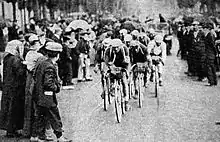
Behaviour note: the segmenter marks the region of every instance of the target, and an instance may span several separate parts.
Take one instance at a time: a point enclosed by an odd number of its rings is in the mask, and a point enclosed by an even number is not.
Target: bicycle
[[[137,89],[138,93],[138,102],[140,109],[143,105],[144,95],[143,96],[144,88],[144,79],[146,68],[146,64],[144,63],[138,63],[134,64],[131,68],[131,73],[134,69],[134,73],[136,77],[137,82],[136,80],[137,85],[136,83],[136,85],[138,90]]]
[[[129,78],[128,77],[129,99],[131,99],[135,92],[135,89],[134,89],[135,87],[134,87],[133,72],[132,71],[129,73]],[[132,70],[132,69],[131,69]]]
[[[121,122],[122,114],[125,114],[125,105],[123,97],[122,84],[122,71],[126,71],[126,69],[119,67],[112,66],[108,72],[109,72],[113,80],[113,84],[111,90],[112,96],[114,96],[115,110],[117,122],[119,123]]]
[[[159,76],[158,67],[161,61],[161,57],[159,56],[152,56],[152,60],[153,66],[154,75],[155,89],[155,98],[157,98],[157,103],[159,107],[159,96],[158,98],[159,94],[159,84],[158,86],[159,82]]]
[[[104,110],[107,111],[108,103],[110,106],[111,102],[110,87],[110,76],[109,74],[104,72],[103,70],[104,62],[102,62],[101,65],[101,70],[102,68],[101,73],[101,79],[103,90],[103,98],[104,104],[103,102],[104,106]]]

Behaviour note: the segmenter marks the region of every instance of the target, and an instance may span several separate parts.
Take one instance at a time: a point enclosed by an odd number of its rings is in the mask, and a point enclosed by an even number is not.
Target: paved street
[[[76,85],[74,90],[63,90],[58,96],[60,112],[61,114],[65,132],[65,136],[77,142],[123,142],[127,141],[134,142],[192,142],[196,141],[201,142],[220,142],[220,126],[215,125],[215,121],[220,121],[220,94],[220,84],[216,87],[208,87],[204,85],[208,82],[197,82],[195,78],[187,77],[184,73],[187,69],[186,63],[175,56],[177,49],[173,48],[173,55],[168,57],[165,68],[164,85],[159,91],[160,104],[158,109],[156,100],[154,97],[154,87],[152,82],[145,92],[145,98],[143,108],[138,108],[138,102],[134,100],[131,101],[132,110],[124,115],[121,123],[119,125],[116,121],[113,103],[106,113],[103,109],[103,103],[100,96],[101,92],[101,87],[99,74],[94,74],[94,81],[92,82],[80,83]],[[29,140],[9,139],[3,139],[1,140],[5,142],[18,141],[23,142]],[[3,130],[0,134],[4,135]]]

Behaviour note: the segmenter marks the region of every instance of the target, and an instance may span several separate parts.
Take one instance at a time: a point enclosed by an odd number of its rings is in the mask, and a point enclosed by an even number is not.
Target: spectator
[[[90,75],[90,63],[89,54],[90,50],[88,34],[90,33],[86,32],[81,32],[82,36],[79,42],[77,43],[76,48],[76,52],[79,58],[79,62],[78,75],[78,81],[80,82],[85,80],[88,81],[92,81],[92,79]],[[85,67],[85,79],[84,76],[83,71]]]
[[[4,58],[3,65],[3,89],[1,103],[2,114],[1,119],[1,128],[6,130],[7,132],[6,136],[9,137],[16,137],[20,135],[19,132],[23,127],[24,117],[24,101],[25,89],[26,71],[25,67],[22,63],[22,55],[19,53],[23,53],[19,50],[23,47],[22,42],[21,42],[17,40],[14,40],[9,42],[6,48],[5,53],[6,53]]]
[[[217,52],[217,50],[215,46],[215,36],[211,30],[213,29],[213,25],[211,23],[207,23],[204,28],[205,34],[205,41],[206,57],[207,74],[208,82],[208,86],[210,86],[217,85],[217,81],[216,68],[215,63]]]
[[[18,28],[17,21],[14,21],[11,26],[12,27],[8,27],[8,41],[9,41],[13,40],[18,39]]]
[[[34,78],[36,81],[36,96],[37,117],[36,121],[34,125],[37,129],[38,130],[33,137],[32,140],[35,140],[40,141],[45,140],[44,130],[45,130],[47,122],[48,119],[50,123],[59,142],[67,142],[71,141],[63,137],[62,123],[61,119],[57,105],[58,105],[58,100],[57,102],[56,94],[60,92],[60,83],[58,75],[56,62],[59,58],[59,53],[62,52],[62,47],[60,44],[53,42],[48,42],[45,47],[48,59],[41,62],[36,68],[35,75],[34,73]]]

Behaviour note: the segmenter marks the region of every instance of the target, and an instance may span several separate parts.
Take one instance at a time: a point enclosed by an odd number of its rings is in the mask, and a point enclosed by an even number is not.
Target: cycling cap
[[[136,36],[140,35],[138,34],[140,33],[136,30],[133,30],[131,33],[131,35]]]
[[[118,32],[124,35],[126,35],[127,34],[127,30],[126,29],[122,29]]]
[[[154,39],[156,41],[154,42],[161,43],[163,40],[163,36],[159,35],[156,35]]]
[[[148,32],[154,34],[155,32],[155,30],[151,28],[151,29],[148,30]]]
[[[111,43],[112,47],[118,47],[124,44],[122,42],[120,39],[113,39]]]
[[[130,34],[126,34],[128,35],[125,35],[124,40],[125,42],[130,41],[132,40],[132,36]]]
[[[198,25],[201,24],[197,21],[195,21],[191,24],[194,25]]]
[[[107,38],[103,40],[102,43],[104,46],[109,46],[111,44],[112,40],[113,39]]]

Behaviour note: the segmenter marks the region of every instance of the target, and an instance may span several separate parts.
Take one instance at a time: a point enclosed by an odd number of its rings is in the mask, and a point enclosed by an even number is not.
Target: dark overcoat
[[[37,104],[38,105],[44,107],[50,108],[51,107],[56,107],[58,104],[57,100],[56,95],[60,90],[60,84],[58,80],[58,75],[56,66],[54,65],[50,59],[48,59],[46,60],[41,62],[36,68],[35,75],[34,73],[35,85],[35,94],[34,99]]]
[[[23,66],[22,61],[19,57],[9,54],[4,58],[3,65],[3,87],[1,105],[1,110],[0,123],[1,129],[5,129],[9,132],[13,132],[15,131],[23,128],[24,112],[24,105],[25,91],[26,73],[26,69],[24,65]]]

